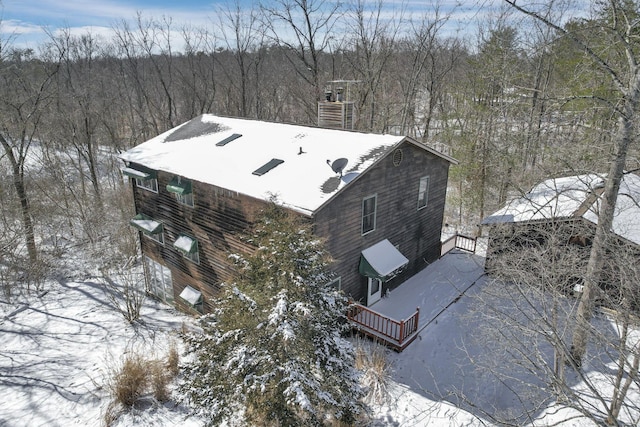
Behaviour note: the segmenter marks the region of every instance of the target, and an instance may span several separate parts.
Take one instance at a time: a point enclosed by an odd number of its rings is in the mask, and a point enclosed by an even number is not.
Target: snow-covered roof
[[[261,199],[267,199],[274,195],[286,206],[307,214],[313,212],[405,138],[400,136],[370,134],[207,115],[202,115],[129,150],[120,156],[124,161],[137,163],[151,169],[164,171]],[[331,164],[341,158],[348,159],[342,177],[332,169]],[[427,147],[416,143],[420,147],[450,161],[454,160]]]
[[[576,217],[582,217],[593,223],[597,223],[600,203],[600,195],[604,185],[604,176],[595,174],[588,174],[546,180],[533,187],[531,191],[519,198],[513,200],[499,210],[483,220],[483,224],[510,223]],[[623,177],[618,195],[612,228],[616,234],[636,244],[640,244],[640,177],[634,174],[628,173]]]

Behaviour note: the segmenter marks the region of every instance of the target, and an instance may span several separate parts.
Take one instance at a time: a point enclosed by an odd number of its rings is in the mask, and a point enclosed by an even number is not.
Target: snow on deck
[[[278,196],[279,200],[288,206],[304,213],[311,213],[405,138],[400,136],[370,134],[241,119],[203,115],[131,149],[119,156],[125,161],[137,163],[152,169],[164,171],[261,199],[268,199],[273,194]],[[342,177],[331,168],[331,162],[344,157],[348,162],[344,169]],[[273,160],[284,161],[261,175],[254,173]],[[234,134],[242,135],[229,141]]]
[[[416,308],[420,308],[418,331],[426,325],[470,287],[484,272],[484,258],[479,256],[453,250],[391,291],[370,308],[375,311],[386,316],[399,321],[407,318],[415,312]]]

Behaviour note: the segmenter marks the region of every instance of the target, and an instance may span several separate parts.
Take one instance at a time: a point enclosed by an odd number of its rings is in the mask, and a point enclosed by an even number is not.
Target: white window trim
[[[165,242],[164,235],[164,230],[163,230],[158,233],[142,233],[145,237],[160,244],[164,246]],[[160,236],[157,239],[156,236]]]
[[[191,254],[183,253],[183,257],[197,265],[201,264],[200,263],[199,256],[199,247],[195,252]]]
[[[146,272],[149,274],[148,280],[151,287],[150,292],[151,293],[163,301],[169,304],[174,304],[173,285],[173,280],[171,270],[167,267],[145,255]],[[168,283],[166,279],[170,280]]]
[[[417,210],[421,210],[427,207],[429,203],[430,176],[427,175],[420,178],[418,191]],[[420,190],[422,183],[426,178],[426,189],[424,193]],[[421,204],[424,198],[424,205],[421,205]]]
[[[367,196],[362,199],[361,206],[361,233],[363,236],[372,232],[376,230],[377,222],[377,194],[372,194],[374,195]],[[371,230],[364,231],[365,215],[365,201],[374,198],[373,221],[373,226]]]
[[[140,178],[134,178],[136,183],[136,187],[155,193],[158,193],[158,183],[157,178],[142,179]],[[151,184],[146,184],[149,183]]]
[[[341,277],[339,276],[329,281],[327,285],[330,288],[334,288],[339,291],[342,290],[341,281]],[[337,281],[337,287],[335,284]]]
[[[184,236],[195,241],[196,246],[196,250],[192,253],[188,253],[178,249],[182,254],[184,258],[198,265],[200,264],[199,253],[200,249],[199,245],[199,241],[195,238],[191,236],[185,234]]]
[[[176,199],[179,204],[190,207],[194,207],[194,203],[193,190],[192,192],[184,194],[180,194],[176,193]]]

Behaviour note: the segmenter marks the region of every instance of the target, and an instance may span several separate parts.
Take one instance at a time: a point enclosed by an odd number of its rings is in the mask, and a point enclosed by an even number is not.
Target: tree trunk
[[[585,276],[583,292],[579,302],[571,350],[571,355],[576,365],[580,367],[585,354],[588,340],[590,321],[593,314],[593,307],[595,298],[599,290],[599,284],[607,245],[611,232],[617,198],[624,171],[628,149],[634,135],[634,115],[640,99],[640,73],[636,69],[630,84],[630,90],[626,93],[617,131],[614,149],[614,156],[611,160],[608,174],[605,179],[605,188],[601,202],[596,231]]]
[[[24,236],[29,258],[31,264],[37,263],[37,249],[36,245],[30,205],[24,182],[24,177],[22,170],[23,159],[16,159],[12,148],[6,140],[4,136],[0,135],[0,143],[3,147],[6,155],[11,163],[12,168],[13,184],[20,202],[21,207],[22,225]]]

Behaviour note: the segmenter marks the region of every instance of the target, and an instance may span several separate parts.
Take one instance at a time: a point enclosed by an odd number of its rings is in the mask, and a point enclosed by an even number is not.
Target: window
[[[195,289],[190,286],[186,286],[180,294],[179,297],[191,307],[194,308],[197,312],[202,313],[203,311],[203,299],[202,294],[199,290]]]
[[[181,204],[191,207],[195,206],[194,205],[193,193],[190,193],[186,194],[176,194],[176,200]]]
[[[173,246],[182,253],[184,258],[186,258],[195,263],[199,265],[199,258],[198,243],[196,239],[190,237],[185,235],[182,235],[174,242]]]
[[[341,277],[337,277],[329,282],[327,286],[331,289],[338,290],[338,291],[341,290]]]
[[[131,165],[122,169],[122,173],[127,176],[135,180],[137,187],[145,189],[154,192],[158,193],[157,175],[156,171],[142,166],[142,165]]]
[[[134,218],[130,220],[130,225],[136,228],[141,231],[147,237],[159,243],[164,244],[163,224],[159,222],[154,220],[146,215],[142,214],[137,214]]]
[[[149,291],[161,300],[171,304],[173,304],[174,299],[171,273],[170,269],[146,256],[145,257],[145,264],[148,281]]]
[[[136,186],[139,188],[145,189],[156,193],[158,192],[158,186],[157,179],[155,178],[142,179],[140,178],[135,178]]]
[[[420,179],[418,197],[418,204],[417,208],[419,210],[427,206],[428,202],[429,184],[429,180],[430,180],[429,176],[425,176]]]
[[[375,230],[376,222],[376,211],[377,197],[378,196],[375,195],[364,198],[362,204],[362,233],[363,235]]]
[[[155,241],[161,244],[164,244],[164,234],[162,230],[160,232],[148,234],[149,233],[143,233],[144,235],[150,239]]]
[[[190,180],[183,178],[179,176],[174,176],[170,183],[166,187],[167,191],[174,193],[176,195],[176,199],[179,203],[190,207],[194,207],[194,201],[192,189],[192,184]]]

